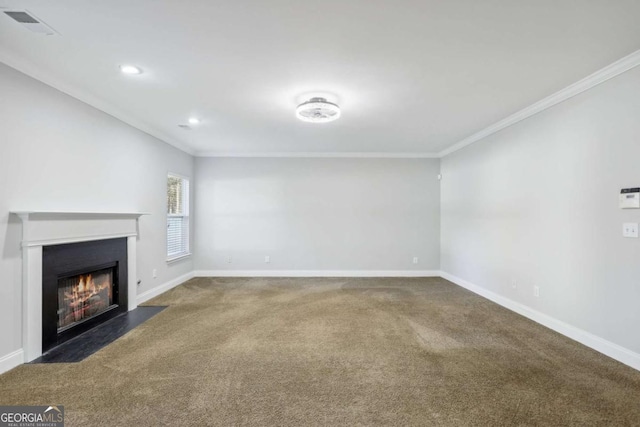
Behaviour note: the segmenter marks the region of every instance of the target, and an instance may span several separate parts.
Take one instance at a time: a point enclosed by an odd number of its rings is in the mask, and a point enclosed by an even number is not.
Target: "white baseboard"
[[[195,277],[440,277],[440,271],[436,270],[199,270],[195,272]]]
[[[152,289],[142,293],[137,296],[136,300],[137,304],[141,304],[171,289],[189,280],[194,277],[194,271],[185,274]]]
[[[640,370],[640,354],[634,352],[617,344],[613,343],[595,335],[554,318],[508,298],[502,296],[465,280],[445,272],[441,272],[441,277],[475,293],[521,315],[580,343],[614,359],[637,370]]]
[[[0,374],[8,371],[24,363],[24,354],[22,349],[19,349],[0,358]]]

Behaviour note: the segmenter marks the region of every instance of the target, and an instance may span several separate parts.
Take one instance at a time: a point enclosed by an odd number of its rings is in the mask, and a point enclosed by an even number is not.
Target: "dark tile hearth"
[[[120,315],[52,349],[30,363],[72,363],[79,362],[111,343],[157,314],[166,308],[166,306],[141,306],[129,312]]]

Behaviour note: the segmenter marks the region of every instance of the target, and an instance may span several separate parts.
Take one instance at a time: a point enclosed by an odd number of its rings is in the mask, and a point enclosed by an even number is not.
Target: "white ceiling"
[[[26,9],[55,29],[60,35],[45,36],[30,32],[3,14],[0,18],[0,59],[170,143],[196,153],[281,152],[353,152],[436,153],[640,48],[640,0],[542,0],[532,1],[496,0],[323,0],[225,0],[0,0],[0,8]],[[328,124],[308,124],[294,118],[295,106],[315,93],[325,93],[342,107],[342,119]],[[136,77],[119,74],[118,64],[137,64],[146,72]],[[176,127],[193,115],[203,118],[203,123],[190,132]]]

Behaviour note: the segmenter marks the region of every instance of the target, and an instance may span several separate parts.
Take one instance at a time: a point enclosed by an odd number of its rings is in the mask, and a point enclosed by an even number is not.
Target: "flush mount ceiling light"
[[[131,65],[120,65],[120,69],[122,73],[130,75],[138,75],[143,73],[142,69],[138,67]]]
[[[327,123],[338,119],[341,116],[340,107],[336,104],[329,102],[324,98],[315,97],[299,105],[296,109],[296,114],[299,119],[306,122],[317,123]]]
[[[199,118],[195,117],[190,117],[188,120],[189,123],[193,125],[196,125],[200,123],[201,122]]]

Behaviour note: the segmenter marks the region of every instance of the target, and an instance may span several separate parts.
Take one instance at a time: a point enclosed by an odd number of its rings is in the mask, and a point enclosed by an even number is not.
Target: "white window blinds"
[[[189,254],[189,217],[188,213],[189,199],[189,181],[185,178],[170,174],[169,173],[167,181],[167,257],[169,260]]]

